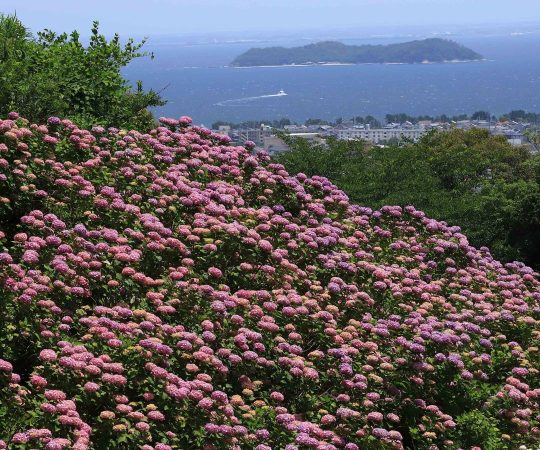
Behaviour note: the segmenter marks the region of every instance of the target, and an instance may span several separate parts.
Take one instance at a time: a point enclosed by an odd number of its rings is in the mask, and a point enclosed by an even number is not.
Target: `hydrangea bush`
[[[493,259],[487,248],[474,249],[458,228],[430,219],[413,207],[385,207],[377,211],[350,204],[346,195],[324,178],[289,174],[264,153],[253,154],[251,146],[231,146],[228,138],[191,124],[190,118],[166,119],[148,134],[111,128],[80,129],[68,120],[51,117],[45,125],[32,124],[14,113],[0,123],[0,449],[136,449],[149,450],[194,449],[319,450],[342,449],[513,449],[540,443],[540,352],[540,284],[538,274],[519,262],[504,265]]]

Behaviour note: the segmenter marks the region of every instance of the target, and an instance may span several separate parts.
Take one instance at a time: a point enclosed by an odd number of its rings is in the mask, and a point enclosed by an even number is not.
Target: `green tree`
[[[117,34],[109,41],[100,33],[98,21],[93,23],[89,42],[86,46],[82,43],[78,32],[58,34],[49,30],[40,31],[36,37],[32,36],[17,17],[1,15],[0,23],[0,114],[4,115],[13,109],[33,121],[45,121],[50,115],[72,118],[83,124],[97,123],[122,127],[147,128],[153,125],[154,120],[147,108],[165,104],[159,94],[152,90],[145,92],[140,81],[134,89],[121,75],[121,69],[134,59],[148,55],[141,50],[146,40],[137,43],[131,38],[123,46]]]
[[[304,140],[284,137],[292,150],[275,156],[291,173],[303,172],[309,175],[324,175],[345,191],[354,202],[375,208],[390,204],[404,206],[410,204],[422,209],[430,216],[461,227],[475,246],[488,246],[496,257],[506,261],[519,259],[540,268],[540,156],[535,156],[523,147],[513,147],[502,136],[491,136],[487,130],[475,129],[468,131],[456,129],[446,132],[430,132],[418,142],[405,142],[383,148],[374,147],[365,142],[328,140],[326,146],[311,144]]]
[[[471,117],[472,120],[490,120],[491,115],[490,114],[489,112],[485,111],[477,111],[473,113]]]
[[[305,121],[305,125],[307,126],[314,125],[328,125],[331,123],[327,121],[322,119],[316,118],[310,118]]]

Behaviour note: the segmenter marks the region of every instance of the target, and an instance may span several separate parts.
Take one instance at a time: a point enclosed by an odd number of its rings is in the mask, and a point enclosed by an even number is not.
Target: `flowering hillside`
[[[34,125],[12,113],[0,126],[0,449],[208,449],[458,449],[511,449],[540,443],[540,284],[537,273],[519,263],[503,265],[493,259],[487,249],[473,249],[459,229],[428,218],[415,208],[385,207],[377,211],[350,204],[345,194],[322,177],[291,176],[264,154],[252,155],[249,148],[231,146],[227,138],[190,124],[190,118],[161,119],[161,126],[148,134],[97,127],[84,131],[69,121],[51,117],[46,125]]]

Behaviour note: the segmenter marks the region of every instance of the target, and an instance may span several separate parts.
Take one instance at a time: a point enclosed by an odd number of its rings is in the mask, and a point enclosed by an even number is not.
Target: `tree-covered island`
[[[351,64],[374,63],[413,63],[463,61],[474,61],[481,60],[482,56],[476,52],[451,40],[435,38],[385,45],[347,45],[340,42],[332,41],[321,42],[298,47],[287,48],[283,47],[252,48],[236,58],[230,65],[237,67],[262,66],[300,65],[334,63]]]

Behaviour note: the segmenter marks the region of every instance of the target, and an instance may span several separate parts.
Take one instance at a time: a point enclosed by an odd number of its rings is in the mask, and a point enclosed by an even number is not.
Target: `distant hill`
[[[474,51],[453,41],[437,38],[426,39],[387,45],[347,45],[340,42],[332,41],[321,42],[299,47],[288,48],[282,47],[252,48],[236,58],[230,65],[238,67],[262,66],[297,65],[333,63],[355,64],[366,63],[412,63],[481,60],[482,56]]]

